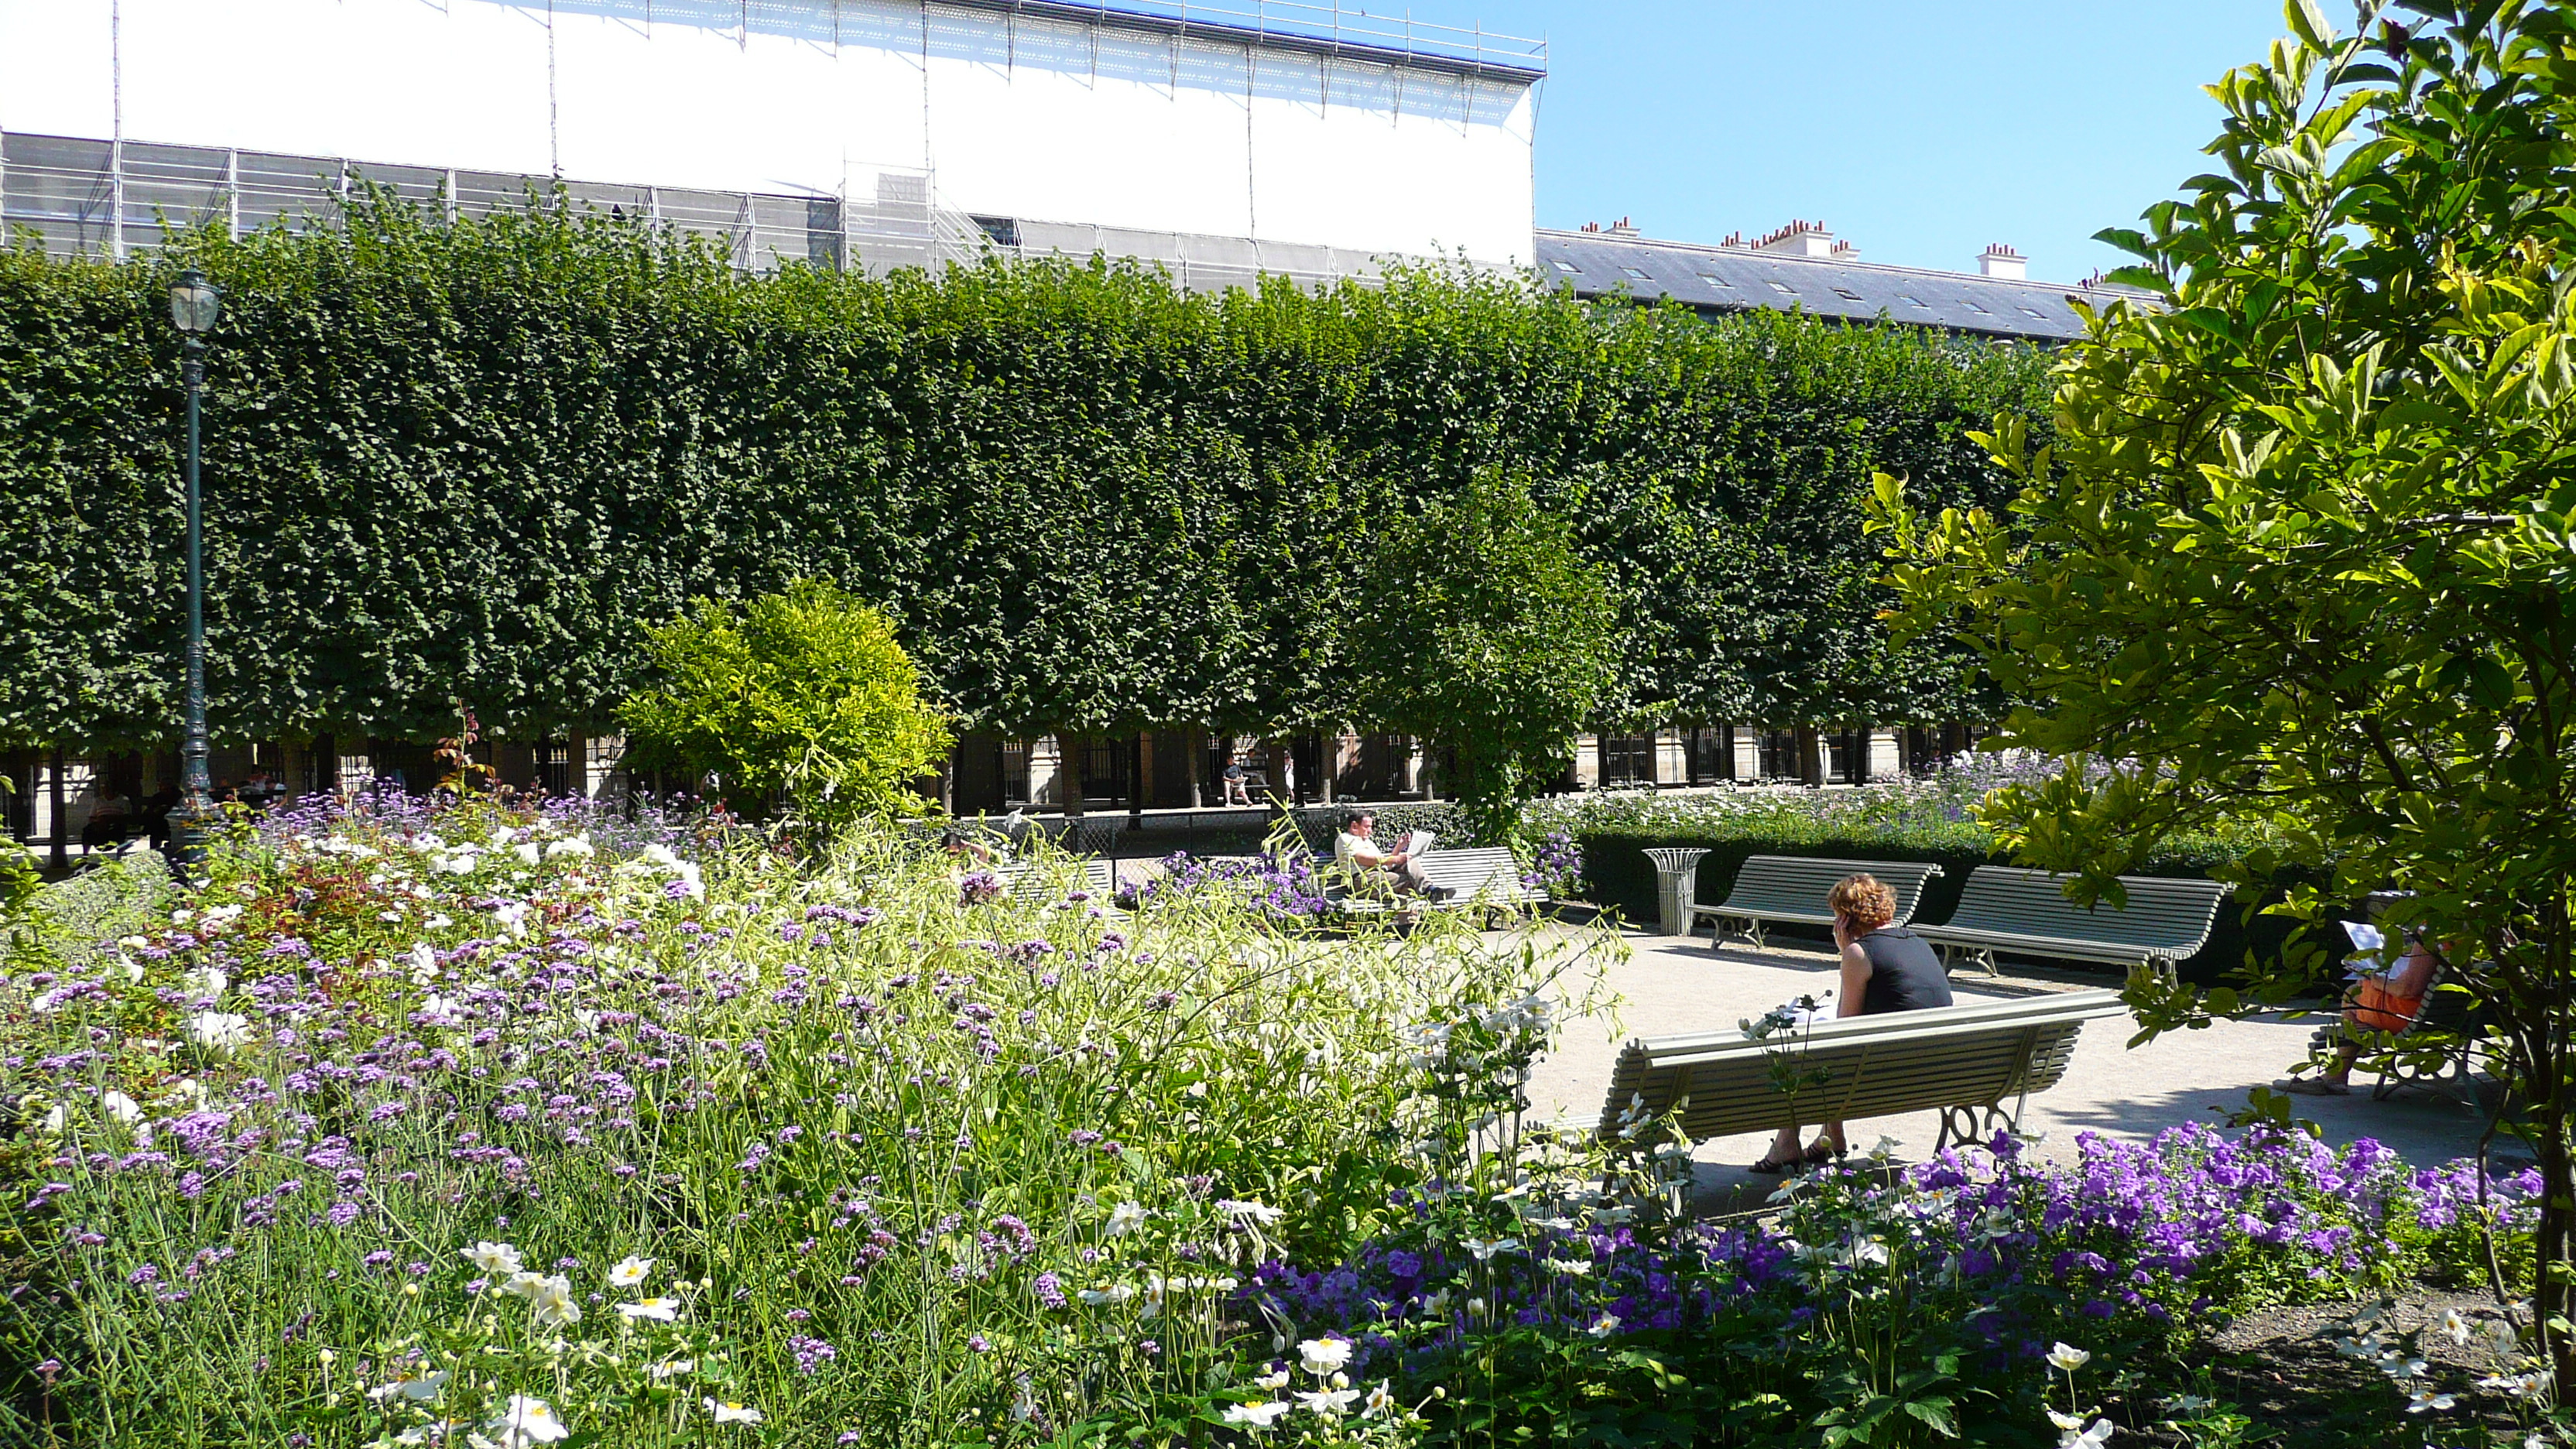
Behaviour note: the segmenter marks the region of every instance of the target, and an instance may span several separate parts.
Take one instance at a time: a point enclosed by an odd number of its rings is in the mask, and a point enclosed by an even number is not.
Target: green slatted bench
[[[1317,873],[1332,884],[1327,895],[1342,912],[1360,914],[1408,910],[1481,910],[1518,913],[1548,903],[1548,893],[1525,883],[1520,863],[1508,848],[1493,847],[1431,851],[1417,859],[1427,885],[1451,890],[1452,898],[1440,902],[1399,894],[1391,900],[1356,894],[1349,889],[1331,855],[1317,856]]]
[[[1837,1120],[1852,1121],[1930,1109],[1943,1114],[1936,1152],[1954,1143],[1990,1140],[1997,1130],[2017,1130],[2026,1098],[2057,1085],[2068,1067],[2084,1021],[2124,1014],[2118,992],[2089,990],[2024,999],[1837,1019],[1755,1040],[1745,1030],[1630,1041],[1615,1066],[1597,1132],[1606,1140],[1652,1141],[1652,1122],[1679,1107],[1678,1128],[1691,1142]],[[1773,1054],[1786,1054],[1809,1085],[1790,1097],[1774,1084]]]
[[[1889,861],[1844,861],[1799,857],[1758,855],[1746,858],[1722,903],[1694,907],[1692,926],[1705,918],[1711,925],[1713,947],[1721,946],[1729,934],[1744,934],[1758,949],[1765,945],[1763,929],[1766,922],[1830,927],[1835,919],[1825,903],[1833,886],[1848,875],[1866,872],[1888,886],[1897,898],[1893,924],[1906,925],[1917,908],[1925,882],[1943,873],[1939,864]],[[1728,922],[1743,922],[1743,932],[1729,932]]]
[[[1039,901],[1059,898],[1058,872],[1027,863],[992,866],[993,874],[1003,883],[1010,898],[1017,901]],[[1078,888],[1086,892],[1099,904],[1110,906],[1117,887],[1115,864],[1108,860],[1090,859],[1081,863],[1081,882]]]
[[[1973,870],[1950,919],[1936,926],[1912,925],[1913,932],[1939,949],[1946,964],[1956,953],[1982,964],[1989,975],[1998,974],[1996,952],[2151,968],[2170,980],[2179,962],[2197,953],[2208,939],[2218,908],[2232,888],[2215,881],[2119,876],[2127,895],[2127,908],[2077,906],[2062,894],[2065,877],[2032,870],[1981,865]]]

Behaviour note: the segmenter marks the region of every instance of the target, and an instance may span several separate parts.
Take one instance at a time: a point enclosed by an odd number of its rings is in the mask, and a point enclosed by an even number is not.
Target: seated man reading
[[[1436,901],[1448,898],[1449,891],[1429,885],[1413,855],[1403,850],[1385,851],[1373,841],[1374,815],[1364,809],[1351,814],[1335,843],[1336,865],[1357,893],[1379,895],[1400,892]]]

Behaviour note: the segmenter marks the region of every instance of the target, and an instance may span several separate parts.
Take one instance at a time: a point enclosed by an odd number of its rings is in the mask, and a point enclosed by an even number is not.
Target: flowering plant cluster
[[[1103,1425],[1203,1426],[1258,1399],[1260,1333],[1240,1312],[1242,1275],[1271,1258],[1338,1255],[1394,1192],[1419,1191],[1439,1165],[1404,1144],[1464,1141],[1443,1118],[1490,1107],[1425,1089],[1424,1034],[1503,1016],[1530,1030],[1529,1000],[1575,951],[1498,952],[1451,922],[1330,942],[1282,932],[1273,908],[1213,877],[1132,915],[1083,893],[1078,873],[1042,857],[1013,892],[966,890],[916,843],[869,831],[801,861],[702,822],[470,800],[432,805],[394,797],[280,815],[219,842],[197,889],[74,938],[55,930],[16,948],[0,978],[0,1237],[11,1243],[1,1346],[0,1441],[493,1445],[934,1441],[1082,1436]],[[1367,1389],[1314,1435],[1412,1435],[1419,1417],[1369,1409]]]
[[[2168,1414],[2152,1400],[2107,1408],[2070,1401],[2071,1374],[2091,1352],[2177,1346],[2210,1321],[2265,1303],[2383,1293],[2470,1252],[2481,1227],[2527,1233],[2539,1184],[2531,1173],[2481,1182],[2471,1165],[2421,1172],[2371,1141],[2331,1150],[2300,1134],[2260,1130],[2241,1137],[2188,1125],[2138,1145],[2085,1135],[2074,1163],[2046,1162],[2009,1137],[1900,1169],[1884,1141],[1871,1163],[1791,1183],[1764,1219],[1716,1224],[1641,1208],[1644,1197],[1599,1192],[1604,1163],[1563,1143],[1538,1143],[1509,1187],[1433,1189],[1404,1197],[1399,1224],[1333,1267],[1263,1263],[1247,1290],[1256,1312],[1284,1333],[1346,1336],[1353,1379],[1385,1379],[1397,1394],[1443,1391],[1432,1421],[1457,1428],[1552,1420],[1591,1402],[1590,1431],[1645,1436],[1673,1423],[1724,1421],[1772,1431],[1827,1430],[1825,1442],[1878,1442],[1861,1428],[1897,1413],[1919,1428],[2051,1420],[2069,1444],[2100,1444],[2120,1421],[2143,1428]],[[2447,1396],[2419,1362],[2396,1356],[2402,1390],[2390,1410],[2446,1411],[2473,1389],[2520,1400],[2535,1393],[2529,1376],[2495,1375]],[[2500,1314],[2474,1330],[2517,1352],[2518,1329]]]

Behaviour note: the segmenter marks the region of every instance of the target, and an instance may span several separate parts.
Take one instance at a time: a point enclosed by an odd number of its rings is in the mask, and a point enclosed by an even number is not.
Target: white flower
[[[711,1397],[703,1399],[703,1405],[717,1424],[735,1423],[746,1424],[758,1424],[764,1421],[760,1410],[733,1402],[721,1402]]]
[[[693,1372],[695,1368],[694,1359],[672,1359],[653,1364],[649,1370],[652,1378],[660,1380]]]
[[[1519,1246],[1516,1239],[1489,1241],[1469,1237],[1461,1243],[1479,1262],[1489,1261],[1496,1253],[1510,1250]]]
[[[1132,1201],[1122,1201],[1113,1208],[1104,1226],[1105,1235],[1112,1237],[1121,1236],[1143,1225],[1150,1215],[1142,1206]]]
[[[1290,1375],[1285,1369],[1260,1376],[1254,1380],[1254,1386],[1267,1392],[1276,1392],[1285,1388],[1290,1381]]]
[[[2446,1393],[2437,1393],[2428,1388],[2418,1388],[2413,1391],[2407,1406],[2408,1413],[2422,1413],[2428,1411],[2446,1411],[2452,1408],[2456,1402],[2453,1395]]]
[[[1396,1401],[1391,1393],[1388,1381],[1382,1380],[1369,1391],[1363,1405],[1363,1418],[1383,1417],[1394,1413]]]
[[[641,1283],[649,1273],[657,1260],[629,1256],[609,1270],[607,1281],[612,1286],[622,1288],[632,1287]]]
[[[68,1111],[64,1104],[57,1103],[48,1110],[41,1122],[42,1130],[50,1135],[59,1135],[68,1127]]]
[[[367,1391],[369,1399],[380,1403],[397,1396],[412,1402],[430,1402],[439,1398],[452,1375],[445,1370],[425,1371],[406,1370],[404,1376]]]
[[[1302,1365],[1308,1372],[1320,1376],[1329,1374],[1344,1368],[1350,1360],[1352,1346],[1348,1340],[1335,1337],[1303,1340],[1297,1345]]]
[[[1616,1314],[1604,1313],[1585,1331],[1595,1339],[1605,1339],[1617,1330],[1621,1324],[1621,1320]]]
[[[2090,1352],[2072,1346],[2061,1341],[2054,1344],[2047,1356],[2047,1362],[2053,1367],[2070,1374],[2086,1365],[2092,1356]]]
[[[213,1050],[228,1051],[240,1048],[250,1041],[249,1020],[241,1014],[204,1011],[190,1017],[190,1035],[200,1045]]]
[[[1010,1412],[1014,1420],[1022,1422],[1035,1420],[1039,1409],[1031,1376],[1023,1374],[1017,1377]]]
[[[182,985],[193,1000],[216,1000],[221,998],[229,987],[230,977],[218,968],[206,967],[191,970],[183,975]]]
[[[576,857],[589,857],[596,853],[584,834],[554,841],[546,848],[545,855],[549,858]]]
[[[518,1449],[560,1441],[569,1435],[570,1429],[543,1400],[523,1395],[512,1395],[487,1426],[498,1436],[498,1443],[506,1449]]]
[[[1883,1134],[1869,1151],[1868,1156],[1874,1160],[1885,1161],[1891,1158],[1903,1144],[1900,1140]]]
[[[2082,1416],[2062,1413],[2048,1407],[2044,1412],[2055,1427],[2062,1431],[2070,1433],[2082,1430],[2086,1421]]]
[[[2060,1449],[2091,1449],[2106,1442],[2115,1432],[2115,1426],[2107,1419],[2096,1419],[2090,1428],[2079,1430],[2072,1428],[2063,1429],[2060,1440]]]
[[[520,843],[510,848],[512,853],[527,865],[535,865],[540,861],[543,851],[538,843],[532,841]]]
[[[574,1296],[567,1278],[559,1274],[540,1279],[526,1295],[529,1300],[533,1321],[540,1326],[560,1326],[578,1323],[582,1317],[582,1309]]]
[[[529,907],[523,902],[503,901],[493,906],[490,912],[499,923],[506,927],[516,927],[524,921]]]
[[[1337,1417],[1347,1414],[1351,1403],[1359,1397],[1359,1391],[1351,1389],[1298,1392],[1292,1395],[1302,1407],[1319,1416]]]
[[[1222,1417],[1226,1424],[1246,1426],[1256,1430],[1269,1430],[1281,1415],[1289,1411],[1292,1406],[1283,1400],[1258,1404],[1234,1404],[1226,1406]]]
[[[631,1321],[644,1320],[668,1322],[675,1318],[679,1307],[678,1300],[664,1297],[652,1297],[635,1302],[618,1304],[617,1309],[619,1315]]]
[[[2479,1380],[2476,1386],[2481,1389],[2502,1392],[2513,1398],[2528,1397],[2539,1389],[2548,1377],[2545,1373],[2536,1371],[2510,1376],[2492,1376]]]
[[[1595,1264],[1588,1260],[1570,1260],[1548,1259],[1546,1265],[1550,1271],[1567,1276],[1589,1276]]]
[[[1264,1225],[1276,1224],[1284,1218],[1284,1211],[1255,1200],[1219,1200],[1217,1207],[1239,1222],[1258,1223]]]
[[[1131,1300],[1137,1296],[1137,1289],[1130,1284],[1116,1283],[1105,1289],[1079,1291],[1078,1296],[1086,1305],[1097,1306],[1120,1304]]]
[[[504,825],[496,829],[491,840],[492,847],[496,849],[510,845],[519,833],[519,827]]]
[[[2438,1322],[2438,1329],[2456,1344],[2465,1345],[2472,1335],[2471,1323],[2455,1308],[2446,1308]]]
[[[413,985],[426,985],[435,979],[438,966],[438,952],[426,941],[415,943],[408,954],[408,963],[411,969]]]
[[[512,1277],[522,1272],[522,1261],[519,1251],[512,1244],[478,1241],[474,1247],[461,1251],[461,1256],[485,1274],[497,1277]]]
[[[131,1125],[141,1120],[144,1114],[139,1104],[124,1092],[111,1089],[101,1097],[101,1106],[110,1117],[122,1124]]]

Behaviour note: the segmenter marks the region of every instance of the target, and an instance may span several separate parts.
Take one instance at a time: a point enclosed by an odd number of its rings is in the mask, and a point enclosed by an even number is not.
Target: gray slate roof
[[[1972,273],[1957,273],[1543,228],[1536,232],[1534,254],[1542,276],[1587,298],[1624,296],[1645,303],[1668,297],[1704,310],[1800,309],[1819,317],[1860,321],[1879,319],[1991,337],[2057,344],[2084,336],[2083,323],[2066,301],[2069,295],[2100,299],[2097,307],[2120,295],[2142,300],[2147,294],[2128,288],[1995,279]]]

